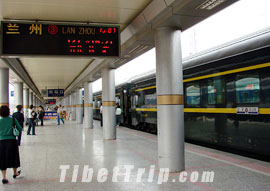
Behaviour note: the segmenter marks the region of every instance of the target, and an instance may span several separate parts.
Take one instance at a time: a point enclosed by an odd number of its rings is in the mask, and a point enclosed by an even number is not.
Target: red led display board
[[[46,99],[46,104],[48,104],[52,105],[56,104],[56,99]]]
[[[27,55],[53,55],[66,56],[64,55],[73,56],[87,56],[118,57],[120,53],[119,26],[110,26],[106,25],[102,26],[92,25],[82,25],[54,23],[32,22],[4,21],[1,22],[2,34],[2,44],[1,51],[2,55],[16,55],[20,56]]]

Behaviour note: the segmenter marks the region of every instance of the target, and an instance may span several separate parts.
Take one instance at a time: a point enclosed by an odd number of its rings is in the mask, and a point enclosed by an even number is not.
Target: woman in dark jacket
[[[6,178],[6,172],[7,168],[13,168],[14,173],[13,178],[15,178],[20,175],[20,171],[17,171],[17,168],[20,167],[20,162],[19,151],[17,142],[16,138],[13,134],[13,121],[15,121],[15,128],[17,128],[21,133],[22,129],[22,128],[19,123],[15,118],[13,119],[9,117],[10,113],[9,108],[6,106],[1,106],[0,109],[0,169],[2,172],[3,177],[2,182],[3,184],[7,184],[9,182]]]
[[[43,120],[45,115],[45,111],[43,107],[40,105],[39,108],[39,116],[38,114],[39,118],[40,122],[41,120],[41,126],[43,126]]]
[[[17,105],[16,108],[17,108],[17,112],[13,113],[13,116],[16,120],[17,118],[17,120],[22,128],[23,130],[24,120],[24,114],[22,112],[22,107],[21,105]],[[18,143],[19,147],[21,143],[21,139],[22,131],[18,137],[18,141],[17,139]]]

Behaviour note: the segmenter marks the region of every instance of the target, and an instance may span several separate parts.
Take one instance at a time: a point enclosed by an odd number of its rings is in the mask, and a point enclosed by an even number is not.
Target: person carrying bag
[[[24,120],[25,118],[23,113],[22,112],[22,105],[17,105],[16,108],[17,108],[17,112],[13,113],[13,118],[15,118],[19,123],[22,128],[24,127]],[[20,132],[17,136],[14,134],[18,134],[18,131],[15,127],[13,131],[15,132],[13,133],[15,137],[16,136],[18,141],[18,142],[19,147],[21,143],[21,139],[22,133]],[[13,119],[13,123],[15,126],[15,123]]]
[[[19,136],[21,132],[16,128],[16,124],[15,119],[16,118],[12,117],[13,121],[13,134],[16,138],[17,137]]]
[[[22,130],[22,128],[17,119],[13,118],[13,119],[9,117],[10,113],[9,108],[5,105],[0,107],[0,169],[2,173],[2,178],[3,176],[2,182],[3,184],[7,184],[9,182],[6,177],[6,172],[7,168],[13,168],[13,173],[14,171],[13,177],[14,179],[18,176],[20,175],[21,171],[17,171],[18,167],[20,167],[20,160],[18,144],[16,137]]]

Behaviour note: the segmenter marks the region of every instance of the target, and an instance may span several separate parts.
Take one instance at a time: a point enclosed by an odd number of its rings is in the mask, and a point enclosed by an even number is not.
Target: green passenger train
[[[266,29],[243,38],[193,56],[183,60],[184,94],[184,103],[185,137],[186,141],[236,153],[268,161],[270,161],[270,29]],[[116,89],[116,103],[120,105],[122,109],[121,124],[127,127],[155,134],[157,133],[157,111],[156,78],[154,72],[144,76],[117,86]],[[94,93],[94,119],[100,119],[99,108],[102,101],[101,96],[101,92]]]

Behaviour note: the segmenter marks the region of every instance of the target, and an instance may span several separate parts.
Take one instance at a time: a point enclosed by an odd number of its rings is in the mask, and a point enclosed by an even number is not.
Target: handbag
[[[13,134],[15,137],[19,136],[20,132],[16,127],[15,119],[13,116]]]
[[[63,117],[63,113],[61,111],[59,114],[59,119],[62,119]]]

